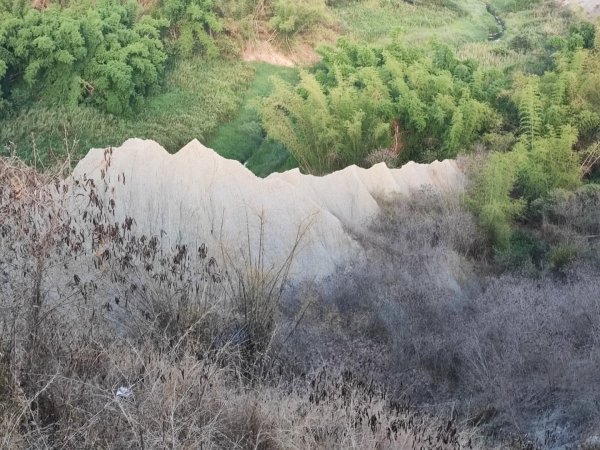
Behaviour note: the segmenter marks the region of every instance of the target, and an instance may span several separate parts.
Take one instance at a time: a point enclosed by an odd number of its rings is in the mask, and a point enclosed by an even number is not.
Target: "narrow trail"
[[[279,49],[271,42],[267,40],[250,42],[246,46],[241,56],[243,61],[250,62],[264,62],[274,65],[286,67],[309,66],[319,62],[319,56],[313,47],[305,43],[296,45],[293,51],[286,53]]]

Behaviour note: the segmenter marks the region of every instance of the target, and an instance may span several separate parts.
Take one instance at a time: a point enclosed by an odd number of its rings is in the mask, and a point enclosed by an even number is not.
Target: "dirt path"
[[[315,63],[319,60],[319,56],[311,46],[307,44],[300,44],[295,47],[294,50],[287,54],[276,48],[271,42],[265,41],[249,42],[242,53],[242,60],[249,62],[265,62],[270,64],[288,67],[311,65]]]

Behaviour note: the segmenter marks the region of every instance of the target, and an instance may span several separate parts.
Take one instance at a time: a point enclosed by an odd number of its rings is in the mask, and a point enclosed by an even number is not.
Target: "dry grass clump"
[[[95,350],[89,357],[71,359],[61,367],[60,373],[39,374],[40,390],[31,398],[23,394],[15,396],[11,416],[1,418],[6,431],[1,442],[3,448],[251,448],[276,449],[291,448],[356,449],[409,448],[419,445],[429,448],[460,448],[477,446],[477,438],[462,431],[454,421],[436,421],[397,404],[392,407],[384,397],[346,375],[330,378],[326,371],[308,375],[305,379],[285,382],[268,379],[250,381],[239,376],[233,364],[227,364],[216,354],[201,360],[191,352],[177,359],[157,354],[155,349],[143,349],[120,345]],[[124,386],[131,390],[131,397],[119,396],[118,389]],[[89,358],[94,363],[85,371],[79,364]]]
[[[573,192],[558,190],[551,193],[548,198],[536,202],[532,205],[533,213],[540,224],[541,234],[545,241],[549,242],[556,250],[567,245],[573,248],[576,254],[582,255],[596,261],[600,260],[600,190],[596,184],[590,184],[581,187]]]
[[[363,242],[374,244],[383,244],[382,239],[388,239],[392,244],[390,251],[396,254],[401,255],[420,253],[427,256],[438,249],[454,252],[458,255],[475,259],[482,259],[487,253],[487,244],[485,238],[473,217],[464,207],[458,195],[452,193],[446,195],[424,186],[420,191],[413,192],[409,198],[383,199],[379,201],[382,211],[379,218],[371,225],[370,229],[362,238]]]
[[[587,431],[600,421],[600,386],[596,368],[600,363],[600,274],[594,266],[574,265],[540,279],[514,275],[497,275],[487,269],[481,257],[486,245],[472,218],[455,199],[425,192],[408,199],[386,203],[382,215],[362,237],[365,259],[343,269],[325,285],[314,288],[315,305],[292,339],[288,349],[305,367],[329,361],[387,388],[393,398],[410,399],[418,408],[439,416],[453,412],[458,418],[487,432],[514,441],[515,448],[553,448],[582,442]],[[570,225],[591,231],[594,211],[579,215],[578,202],[560,210],[564,217],[579,216]]]
[[[278,336],[278,305],[290,262],[280,269],[267,270],[258,255],[248,258],[246,269],[221,268],[205,246],[165,248],[158,237],[138,236],[133,218],[115,224],[112,214],[114,203],[97,194],[102,188],[88,180],[77,186],[62,184],[57,176],[41,175],[13,160],[1,160],[0,186],[0,448],[142,448],[256,448],[260,449],[307,448],[406,448],[414,445],[426,448],[462,448],[478,444],[475,436],[454,419],[439,421],[390,398],[387,392],[335,367],[306,372],[295,372],[295,366],[280,349],[290,335]],[[72,213],[72,191],[86,199],[86,208],[79,214]],[[110,166],[110,149],[104,157]]]

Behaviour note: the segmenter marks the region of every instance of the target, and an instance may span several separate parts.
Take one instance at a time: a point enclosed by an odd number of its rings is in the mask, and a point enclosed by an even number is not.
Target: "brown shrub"
[[[408,199],[387,203],[381,216],[361,239],[365,250],[364,259],[344,268],[327,283],[314,289],[318,300],[290,343],[289,354],[295,356],[300,367],[310,367],[328,361],[388,388],[392,398],[411,400],[420,408],[438,416],[454,411],[461,419],[499,436],[519,435],[523,449],[530,445],[548,448],[578,442],[584,430],[600,420],[600,380],[595,369],[600,361],[600,306],[600,274],[594,266],[574,265],[560,273],[534,279],[523,276],[494,274],[484,263],[485,243],[472,218],[455,199],[449,199],[426,192]],[[576,212],[589,231],[595,226],[586,219],[594,211]]]
[[[478,443],[475,435],[453,419],[443,422],[388,399],[386,392],[334,367],[297,374],[281,354],[262,346],[276,330],[273,298],[278,302],[287,269],[264,274],[230,270],[235,275],[225,283],[225,271],[217,266],[205,247],[164,249],[157,237],[137,236],[133,221],[127,219],[120,225],[111,220],[110,203],[103,205],[91,184],[85,190],[89,203],[82,219],[89,227],[82,226],[63,205],[70,192],[53,177],[42,176],[14,162],[4,160],[0,176],[0,333],[0,448],[273,448],[404,448],[415,444],[445,449]],[[266,294],[268,309],[257,326],[261,357],[248,359],[247,339],[239,339],[239,302],[262,302]],[[250,264],[250,269],[263,270],[260,264]],[[246,292],[232,289],[241,286]],[[244,330],[250,336],[256,331]]]

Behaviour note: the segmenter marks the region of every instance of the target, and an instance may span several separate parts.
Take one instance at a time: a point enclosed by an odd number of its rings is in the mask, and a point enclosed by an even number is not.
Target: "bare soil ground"
[[[288,67],[300,66],[313,64],[318,61],[319,57],[313,48],[307,44],[299,44],[294,46],[289,52],[285,52],[274,45],[270,41],[261,40],[254,42],[249,42],[242,53],[242,60],[250,62],[265,62],[270,64]]]
[[[600,0],[562,0],[562,4],[565,5],[572,6],[578,8],[582,8],[585,12],[587,14],[591,17],[595,18],[600,16]]]

